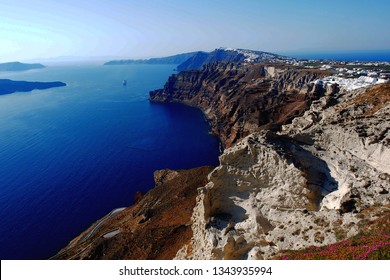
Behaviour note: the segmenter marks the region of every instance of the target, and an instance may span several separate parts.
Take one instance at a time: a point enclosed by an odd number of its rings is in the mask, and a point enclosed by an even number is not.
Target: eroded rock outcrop
[[[194,237],[189,249],[185,247],[177,253],[177,258],[202,259],[254,259],[271,258],[280,251],[301,249],[312,245],[319,246],[333,243],[355,235],[359,232],[361,224],[376,220],[378,216],[361,215],[365,210],[374,207],[378,211],[390,202],[389,147],[390,84],[385,84],[367,89],[361,89],[349,92],[345,91],[333,96],[324,96],[313,102],[303,116],[296,118],[277,133],[266,131],[253,133],[225,151],[220,158],[221,164],[209,176],[209,182],[205,187],[200,189],[193,215],[193,227]]]
[[[365,208],[375,203],[383,204],[385,201],[375,201],[383,196],[376,196],[383,190],[387,193],[390,182],[390,137],[389,133],[390,127],[390,83],[367,88],[363,88],[351,92],[347,91],[337,97],[338,105],[327,108],[323,99],[317,102],[300,118],[293,120],[292,124],[284,127],[281,134],[289,136],[298,141],[315,143],[306,147],[326,161],[331,171],[332,176],[340,183],[337,191],[324,198],[323,207],[339,209],[343,203],[350,203],[355,208]],[[373,187],[376,191],[372,192]]]

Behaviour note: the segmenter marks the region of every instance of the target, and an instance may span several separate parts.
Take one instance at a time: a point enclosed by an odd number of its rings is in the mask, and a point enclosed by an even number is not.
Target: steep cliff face
[[[198,70],[202,68],[202,67],[208,59],[209,55],[209,53],[201,52],[199,52],[197,53],[183,62],[177,66],[177,71],[181,72],[182,71],[194,70]]]
[[[220,165],[209,176],[208,184],[200,189],[193,215],[193,230],[194,234],[190,254],[187,246],[177,253],[177,258],[204,259],[269,259],[282,250],[295,250],[309,247],[326,245],[356,235],[363,225],[381,217],[390,202],[389,141],[390,85],[386,84],[368,89],[362,89],[349,92],[343,91],[333,97],[325,96],[314,102],[302,117],[295,118],[291,124],[283,126],[282,132],[276,133],[264,131],[251,134],[224,152],[220,158]],[[376,215],[366,215],[367,209],[375,209],[370,211]]]
[[[335,93],[339,89],[335,88],[325,89],[320,85],[311,82],[329,74],[328,72],[283,66],[269,66],[262,64],[211,63],[205,66],[202,71],[186,71],[170,77],[163,89],[150,92],[150,100],[157,102],[179,102],[198,107],[202,109],[211,123],[212,131],[220,137],[225,146],[229,147],[238,140],[262,128],[273,128],[289,122],[295,117],[300,115],[309,108],[312,101],[317,99],[325,93]]]

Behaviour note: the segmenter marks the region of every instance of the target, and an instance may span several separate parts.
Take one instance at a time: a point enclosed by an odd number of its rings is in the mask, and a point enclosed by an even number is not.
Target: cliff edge
[[[220,137],[225,147],[229,147],[240,139],[260,129],[278,129],[280,125],[290,122],[295,117],[300,115],[309,108],[312,101],[316,100],[326,93],[330,94],[338,91],[337,87],[324,88],[322,85],[311,83],[315,80],[326,76],[329,72],[283,65],[251,64],[216,62],[204,66],[202,70],[184,71],[170,77],[163,89],[150,92],[150,100],[154,102],[178,102],[197,107],[201,109],[210,121],[212,132]]]
[[[213,132],[220,136],[227,148],[220,157],[220,165],[209,174],[207,184],[200,189],[192,218],[194,235],[191,244],[184,246],[177,254],[177,259],[267,259],[276,257],[280,252],[330,244],[353,237],[363,230],[365,225],[385,215],[390,201],[389,139],[390,87],[389,83],[348,90],[335,83],[323,83],[331,73],[327,71],[305,69],[283,65],[215,63],[206,66],[200,71],[188,71],[172,76],[163,89],[150,93],[151,100],[161,102],[179,102],[201,108],[210,120]]]

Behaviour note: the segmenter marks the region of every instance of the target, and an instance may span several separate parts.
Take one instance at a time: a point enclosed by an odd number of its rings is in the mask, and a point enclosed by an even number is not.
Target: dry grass
[[[365,111],[365,116],[370,116],[376,113],[376,112],[390,103],[390,83],[387,83],[375,86],[370,89],[365,93],[358,96],[352,100],[351,99],[350,103],[355,105],[356,106],[368,105],[372,108],[366,112]]]

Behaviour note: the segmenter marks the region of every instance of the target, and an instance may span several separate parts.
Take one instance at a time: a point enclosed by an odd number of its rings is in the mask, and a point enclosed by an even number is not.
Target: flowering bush
[[[383,218],[378,220],[377,221],[362,229],[358,235],[352,238],[333,244],[321,247],[317,247],[313,246],[303,250],[295,251],[287,251],[282,253],[278,258],[284,260],[377,260],[381,259],[390,260],[390,217],[388,215]]]

